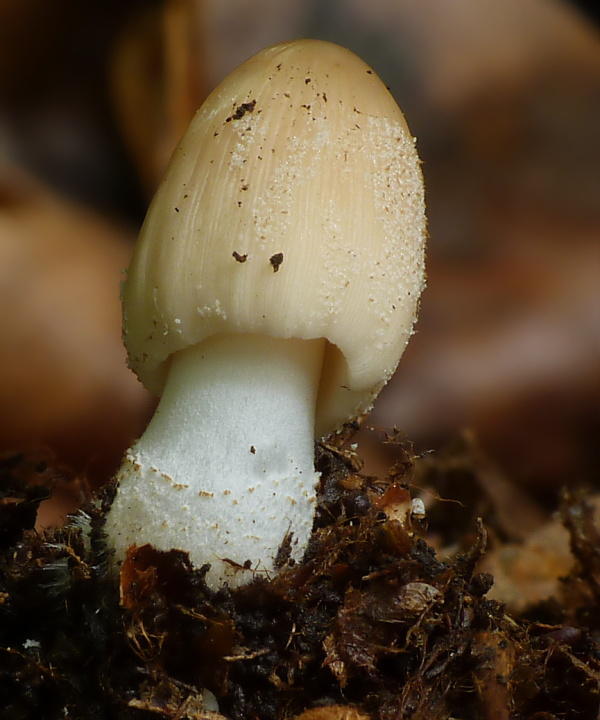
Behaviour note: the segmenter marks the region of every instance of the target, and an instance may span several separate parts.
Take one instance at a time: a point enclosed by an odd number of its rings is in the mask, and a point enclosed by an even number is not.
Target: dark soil
[[[102,539],[103,514],[110,499],[110,489],[61,529],[42,536],[33,530],[37,506],[48,492],[22,469],[27,459],[15,457],[2,461],[0,472],[0,720],[120,720],[197,719],[209,716],[201,707],[204,688],[218,699],[220,713],[231,720],[276,720],[322,705],[353,705],[373,719],[548,720],[598,720],[600,701],[600,540],[584,496],[564,496],[561,510],[577,562],[570,580],[569,606],[550,603],[528,609],[527,618],[509,617],[500,603],[486,598],[494,578],[476,571],[486,547],[486,528],[477,518],[453,530],[441,518],[438,532],[463,550],[443,563],[425,539],[432,532],[411,500],[416,467],[421,463],[405,445],[398,448],[399,459],[385,479],[361,475],[359,462],[350,450],[321,444],[316,448],[316,466],[322,474],[319,505],[311,544],[303,564],[287,567],[271,581],[260,579],[240,589],[211,592],[183,552],[159,553],[149,546],[131,549],[117,584],[109,575]],[[426,459],[427,471],[449,478],[448,454]],[[438,503],[439,516],[453,503]]]

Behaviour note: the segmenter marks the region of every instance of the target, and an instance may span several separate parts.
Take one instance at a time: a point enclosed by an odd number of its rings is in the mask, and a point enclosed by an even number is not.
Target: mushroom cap
[[[316,410],[316,435],[322,437],[369,410],[377,394],[393,373],[413,330],[419,296],[424,286],[425,220],[423,181],[413,139],[402,114],[388,90],[367,64],[348,50],[324,41],[300,40],[271,46],[242,64],[217,87],[199,109],[175,151],[164,178],[150,206],[123,289],[124,336],[132,368],[147,388],[159,395],[166,380],[170,355],[219,333],[256,333],[285,338],[328,339]]]

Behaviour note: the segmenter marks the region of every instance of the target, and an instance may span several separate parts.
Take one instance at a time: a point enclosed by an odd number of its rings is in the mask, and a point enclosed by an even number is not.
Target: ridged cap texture
[[[322,41],[300,40],[270,47],[241,65],[218,86],[199,109],[175,152],[146,217],[123,291],[124,335],[132,368],[150,390],[160,395],[168,370],[169,356],[216,333],[256,333],[275,336],[328,340],[317,405],[316,432],[321,437],[370,409],[374,398],[394,371],[413,330],[419,297],[425,282],[424,263],[426,229],[423,181],[415,145],[400,109],[380,79],[360,58],[339,46]]]

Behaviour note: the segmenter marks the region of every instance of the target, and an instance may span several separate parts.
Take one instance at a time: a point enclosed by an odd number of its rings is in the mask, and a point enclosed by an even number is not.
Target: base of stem
[[[325,340],[287,340],[255,335],[219,335],[174,356],[165,390],[156,413],[142,438],[131,448],[118,475],[119,488],[107,520],[106,531],[120,561],[129,545],[150,543],[160,550],[180,549],[189,552],[193,565],[212,564],[206,581],[215,588],[227,581],[232,585],[244,584],[257,574],[276,573],[276,557],[284,539],[291,532],[290,557],[296,561],[302,557],[311,532],[318,475],[314,471],[314,413]]]

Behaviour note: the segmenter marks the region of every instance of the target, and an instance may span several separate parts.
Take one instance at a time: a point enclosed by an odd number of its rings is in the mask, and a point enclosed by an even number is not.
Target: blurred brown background
[[[159,2],[0,0],[0,454],[26,451],[52,460],[49,481],[58,482],[67,508],[114,471],[125,448],[141,432],[154,404],[127,369],[120,341],[119,284],[148,201],[177,140],[206,94],[229,70],[266,45],[294,37],[318,37],[343,44],[364,58],[389,85],[417,138],[427,186],[430,232],[428,260],[429,286],[423,298],[418,331],[368,423],[379,428],[397,426],[421,452],[442,447],[469,429],[509,479],[543,502],[564,484],[598,483],[600,283],[600,37],[592,17],[560,0],[244,0],[166,0]],[[375,432],[363,431],[359,443],[370,470],[384,473],[397,452]],[[64,484],[71,471],[78,481]]]

